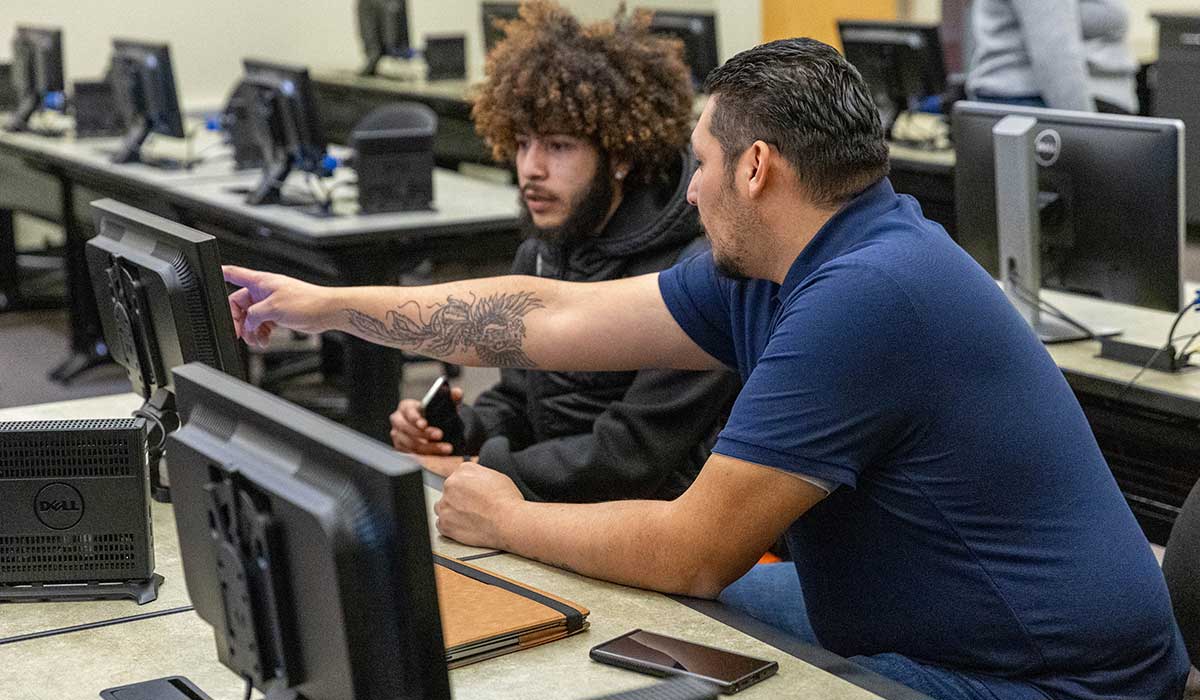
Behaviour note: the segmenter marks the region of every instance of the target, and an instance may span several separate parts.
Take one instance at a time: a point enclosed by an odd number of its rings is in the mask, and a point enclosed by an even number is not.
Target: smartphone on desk
[[[778,663],[750,657],[679,639],[637,629],[591,648],[589,655],[593,660],[657,676],[681,675],[700,679],[714,684],[722,694],[734,694],[778,672]]]
[[[422,414],[430,426],[441,429],[443,433],[442,441],[450,443],[453,449],[452,455],[465,455],[464,427],[451,394],[451,387],[445,376],[438,376],[421,401]]]

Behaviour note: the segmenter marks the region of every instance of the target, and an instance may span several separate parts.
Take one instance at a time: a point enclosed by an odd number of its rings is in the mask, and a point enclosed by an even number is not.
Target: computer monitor
[[[407,3],[403,0],[358,0],[356,8],[361,39],[366,61],[361,73],[367,76],[374,74],[377,66],[382,57],[407,58],[411,56]]]
[[[168,439],[176,497],[174,511],[187,591],[197,614],[213,627],[220,661],[270,697],[333,700],[449,699],[450,695],[421,473],[418,463],[373,440],[199,363],[174,370],[182,427]]]
[[[694,88],[701,89],[709,73],[719,65],[716,32],[715,16],[711,13],[697,13],[654,10],[650,28],[652,32],[679,38],[684,44],[684,59],[691,71]]]
[[[838,27],[845,57],[860,73],[871,91],[888,138],[892,138],[895,121],[902,112],[914,108],[921,98],[940,94],[945,90],[946,72],[938,25],[884,21],[859,21],[839,20]]]
[[[177,138],[185,138],[183,122],[168,45],[124,40],[114,40],[110,74],[114,97],[128,129],[123,145],[111,158],[114,163],[141,162],[140,152],[141,145],[151,133]]]
[[[496,44],[505,38],[505,34],[499,26],[498,22],[515,20],[519,18],[519,4],[514,2],[482,2],[481,7],[481,16],[484,41],[485,57]]]
[[[227,299],[216,238],[187,227],[109,199],[91,203],[97,235],[86,246],[87,265],[109,354],[126,369],[134,389],[147,401],[139,413],[153,422],[160,435],[151,456],[151,480],[157,500],[170,498],[157,469],[162,439],[176,426],[171,369],[187,362],[201,362],[240,378],[245,375]]]
[[[1176,313],[1183,302],[1184,191],[1183,124],[1176,120],[1096,114],[959,101],[952,114],[952,129],[956,152],[955,187],[958,243],[995,277],[1001,277],[994,127],[1010,114],[1036,119],[1033,138],[1036,175],[1036,220],[1040,228],[1040,280],[1024,280],[1027,291],[1036,292],[1038,286]]]
[[[13,86],[17,96],[18,104],[7,126],[8,130],[19,131],[27,129],[30,117],[48,102],[57,101],[61,106],[64,87],[64,74],[61,30],[26,26],[18,26],[12,44],[13,57],[12,74]]]
[[[305,68],[247,59],[243,62],[245,73],[241,84],[249,90],[244,107],[250,126],[263,157],[263,175],[259,185],[249,192],[246,201],[254,205],[281,202],[281,189],[292,168],[322,176],[328,175],[331,169],[327,157],[327,143],[308,72]]]

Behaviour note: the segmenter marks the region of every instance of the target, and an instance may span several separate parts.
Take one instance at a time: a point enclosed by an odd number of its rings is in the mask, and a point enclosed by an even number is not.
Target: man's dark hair
[[[834,48],[813,39],[795,38],[771,42],[739,53],[709,74],[704,90],[718,98],[711,119],[711,132],[721,146],[730,178],[738,155],[758,139],[777,147],[817,205],[836,205],[848,200],[888,174],[889,153],[877,110],[862,76]]]

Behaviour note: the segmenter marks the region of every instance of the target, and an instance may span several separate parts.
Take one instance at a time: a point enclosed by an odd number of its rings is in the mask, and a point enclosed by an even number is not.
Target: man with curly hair
[[[555,3],[539,1],[522,4],[520,19],[505,24],[506,38],[487,57],[487,79],[477,93],[473,113],[478,130],[491,146],[496,160],[515,165],[528,237],[516,254],[512,273],[575,281],[609,280],[659,271],[703,246],[697,214],[685,198],[694,164],[687,150],[693,94],[678,42],[650,34],[647,15],[624,16],[585,27]],[[649,370],[634,372],[552,372],[505,368],[500,383],[458,410],[464,422],[467,453],[512,478],[529,499],[557,501],[597,501],[628,498],[672,498],[685,491],[707,458],[714,435],[740,383],[734,373]],[[440,425],[428,425],[416,400],[404,399],[391,418],[393,444],[398,450],[434,455],[450,453]],[[521,363],[494,362],[497,366],[520,367]]]

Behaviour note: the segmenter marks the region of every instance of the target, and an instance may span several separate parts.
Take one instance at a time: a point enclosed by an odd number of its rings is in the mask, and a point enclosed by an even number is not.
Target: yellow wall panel
[[[837,38],[836,20],[841,19],[897,19],[896,0],[762,0],[763,42],[777,39],[804,36],[814,38],[840,48]]]

